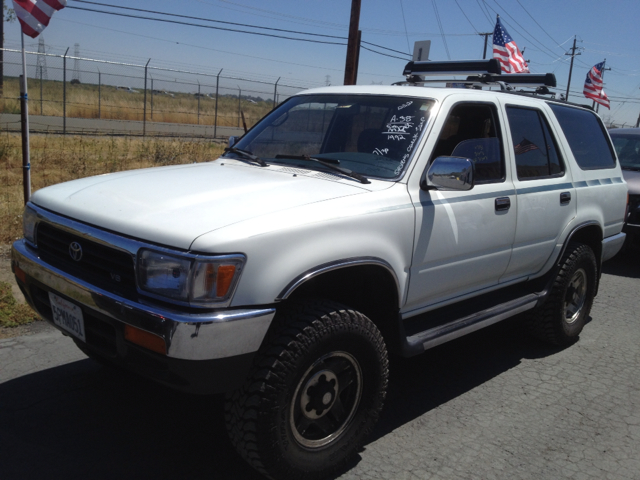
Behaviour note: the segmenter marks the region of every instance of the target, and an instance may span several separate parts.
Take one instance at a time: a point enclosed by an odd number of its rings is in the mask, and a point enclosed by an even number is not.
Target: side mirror
[[[228,147],[233,147],[240,137],[236,136],[230,136],[228,140]]]
[[[464,191],[472,189],[474,185],[474,163],[468,158],[458,157],[442,156],[435,158],[426,173],[426,177],[421,184],[422,190],[429,190],[434,188]],[[427,178],[429,183],[426,182]]]

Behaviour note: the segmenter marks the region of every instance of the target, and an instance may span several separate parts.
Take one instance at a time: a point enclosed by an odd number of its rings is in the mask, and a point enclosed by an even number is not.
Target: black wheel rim
[[[290,427],[296,441],[305,448],[312,449],[324,447],[339,438],[347,429],[353,419],[359,405],[362,393],[362,372],[359,364],[354,356],[346,352],[331,352],[315,361],[307,370],[297,385],[290,408]]]

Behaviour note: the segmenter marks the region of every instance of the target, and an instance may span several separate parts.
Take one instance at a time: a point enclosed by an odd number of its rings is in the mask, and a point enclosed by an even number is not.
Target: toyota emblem
[[[82,259],[83,253],[81,245],[77,242],[73,241],[75,242],[70,243],[69,248],[69,254],[72,259],[77,262],[78,262]]]

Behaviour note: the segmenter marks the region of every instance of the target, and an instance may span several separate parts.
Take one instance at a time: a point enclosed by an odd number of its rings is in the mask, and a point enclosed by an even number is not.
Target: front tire
[[[577,243],[570,243],[561,260],[559,270],[548,297],[544,304],[531,315],[529,320],[531,329],[535,336],[549,343],[560,346],[568,345],[576,341],[585,324],[595,297],[597,277],[597,263],[593,252],[589,246]]]
[[[388,360],[385,344],[376,326],[365,315],[332,302],[316,301],[288,305],[279,314],[267,344],[258,355],[253,370],[243,387],[227,396],[225,418],[231,441],[244,459],[260,472],[272,478],[320,478],[339,471],[356,453],[376,422],[386,394],[388,375]]]

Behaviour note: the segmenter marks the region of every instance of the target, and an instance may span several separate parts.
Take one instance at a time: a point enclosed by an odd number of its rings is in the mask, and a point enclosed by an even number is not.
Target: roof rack
[[[536,87],[537,93],[546,94],[550,93],[546,87],[557,87],[555,75],[551,73],[543,74],[502,74],[500,65],[497,59],[487,60],[448,61],[434,62],[428,61],[408,62],[403,72],[407,79],[405,82],[399,82],[395,84],[416,84],[449,82],[462,83],[472,88],[490,84],[499,85],[502,91],[514,91],[513,85]],[[469,75],[464,81],[457,79],[446,80],[442,79],[434,80],[426,80],[424,76],[441,76],[443,75]]]

